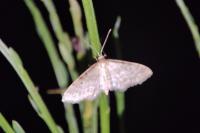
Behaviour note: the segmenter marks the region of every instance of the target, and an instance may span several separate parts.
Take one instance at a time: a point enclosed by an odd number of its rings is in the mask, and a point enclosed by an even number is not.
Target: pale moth
[[[72,104],[81,102],[83,100],[94,100],[102,91],[107,95],[108,95],[109,91],[120,91],[124,92],[125,91],[129,88],[139,84],[141,84],[146,80],[153,74],[152,70],[148,67],[144,65],[137,63],[119,60],[111,59],[105,59],[105,56],[103,56],[103,49],[105,45],[106,41],[111,30],[110,29],[105,40],[102,47],[101,52],[98,58],[96,63],[91,66],[74,81],[67,89],[64,93],[62,98],[62,102],[67,102]]]

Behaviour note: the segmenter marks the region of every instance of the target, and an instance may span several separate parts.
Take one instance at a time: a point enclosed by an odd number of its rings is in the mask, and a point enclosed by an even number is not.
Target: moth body
[[[100,88],[103,92],[104,90],[104,92],[107,96],[112,87],[112,84],[111,77],[106,64],[106,59],[104,58],[100,58],[98,62],[99,72],[100,86],[99,90]]]

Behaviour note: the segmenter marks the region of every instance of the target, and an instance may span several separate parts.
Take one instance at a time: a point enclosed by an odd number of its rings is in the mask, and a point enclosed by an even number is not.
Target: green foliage
[[[51,62],[54,69],[54,70],[58,84],[62,87],[66,87],[66,86],[68,82],[67,76],[67,72],[62,61],[60,59],[57,51],[56,50],[55,45],[53,41],[52,37],[39,10],[34,3],[33,0],[24,0],[27,6],[30,10],[34,19],[33,19],[35,23],[37,31],[38,34],[41,39],[42,40],[45,47],[49,56]]]
[[[73,51],[72,42],[68,33],[63,30],[60,20],[53,2],[52,0],[41,0],[47,10],[49,14],[49,18],[53,32],[56,36],[57,42],[53,41],[49,28],[43,18],[42,14],[36,5],[35,6],[34,0],[24,0],[25,3],[30,11],[32,16],[35,23],[36,30],[45,47],[53,68],[59,87],[63,88],[69,85],[68,77],[70,76],[74,81],[78,77],[78,73],[76,69],[75,62],[75,58],[73,55]],[[89,43],[92,50],[93,57],[98,57],[101,49],[101,45],[99,37],[98,29],[92,0],[82,0],[83,7],[86,20],[87,28],[88,32],[88,36],[84,30],[82,22],[82,14],[80,6],[77,0],[69,0],[70,7],[70,11],[72,18],[75,33],[76,37],[80,40],[80,50],[76,53],[78,61],[81,61],[85,55]],[[25,86],[28,92],[28,99],[33,108],[41,119],[43,119],[49,129],[53,133],[64,133],[63,129],[58,125],[57,125],[49,112],[36,87],[24,67],[22,61],[17,53],[14,49],[7,47],[0,39],[0,51],[6,58],[15,70]],[[101,133],[110,133],[110,112],[109,99],[106,95],[102,95],[94,101],[85,101],[79,104],[82,120],[82,125],[84,133],[98,133],[98,109],[99,107]],[[63,104],[65,109],[65,116],[67,121],[68,127],[70,133],[79,133],[77,121],[73,106],[70,104]],[[12,125],[11,127],[0,112],[0,127],[7,133],[26,133],[17,121],[12,121]],[[124,94],[116,94],[118,115],[120,116],[124,111]],[[114,28],[114,33],[115,38],[119,38],[118,31],[120,24],[120,18],[118,18]],[[59,45],[57,50],[55,44]]]
[[[63,30],[61,23],[54,4],[52,0],[41,0],[47,10],[49,14],[49,19],[54,33],[58,42],[54,42],[54,41],[47,25],[43,18],[42,14],[36,5],[35,6],[34,0],[24,0],[24,1],[31,13],[36,26],[36,30],[45,47],[52,65],[59,87],[63,88],[69,85],[68,82],[69,82],[68,77],[70,76],[74,81],[78,76],[78,72],[75,65],[75,58],[73,55],[73,51],[72,42],[68,33]],[[101,47],[95,13],[92,0],[82,0],[82,3],[88,32],[88,36],[84,30],[82,22],[82,12],[79,4],[77,0],[69,0],[70,10],[76,37],[80,40],[80,50],[76,53],[78,61],[81,61],[86,54],[88,47],[88,42],[92,50],[92,54],[94,58],[98,57],[100,53]],[[53,133],[64,133],[63,129],[58,125],[56,124],[38,91],[26,70],[23,66],[23,63],[19,56],[15,50],[6,46],[3,41],[0,40],[0,51],[5,57],[12,66],[22,81],[28,92],[28,99],[33,108],[41,119],[43,119],[49,129]],[[79,104],[82,120],[82,125],[84,133],[98,133],[98,110],[99,108],[100,124],[101,133],[110,133],[110,113],[109,98],[104,94],[99,97],[95,101],[89,102],[87,101]],[[197,50],[200,57],[200,34],[197,26],[192,15],[183,0],[175,0],[184,18],[187,23],[190,30]],[[77,121],[73,106],[70,104],[63,104],[65,109],[65,115],[70,133],[79,133]],[[20,125],[17,121],[13,120],[11,125],[0,112],[0,126],[5,133],[25,133],[24,129]],[[122,119],[125,108],[125,97],[124,93],[115,93],[117,112],[119,118]],[[117,20],[114,26],[113,33],[114,38],[116,43],[117,55],[119,59],[121,56],[118,43],[119,43],[119,30],[121,18],[117,16]],[[56,43],[58,46],[58,51],[56,48]],[[123,130],[120,131],[124,132]]]
[[[12,48],[8,48],[3,42],[4,41],[0,40],[0,51],[5,57],[12,66],[22,81],[26,88],[29,93],[33,103],[35,104],[35,107],[37,107],[39,114],[41,117],[45,122],[51,131],[53,133],[58,133],[58,131],[57,126],[47,108],[45,104],[37,90],[27,72],[24,68],[22,64],[22,62],[18,55]]]

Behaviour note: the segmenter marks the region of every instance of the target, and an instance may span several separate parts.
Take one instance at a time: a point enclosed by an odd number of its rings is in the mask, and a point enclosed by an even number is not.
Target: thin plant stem
[[[12,119],[12,123],[13,129],[14,129],[16,133],[25,133],[24,129],[22,127],[17,121],[13,120]]]
[[[101,133],[110,133],[110,121],[107,119],[110,118],[110,109],[108,101],[108,97],[104,94],[102,94],[100,100],[100,117],[101,129]]]
[[[42,0],[42,1],[49,13],[49,16],[51,24],[53,28],[55,34],[59,42],[59,47],[61,54],[64,60],[66,57],[67,59],[63,61],[65,61],[69,69],[68,69],[71,76],[73,79],[74,75],[72,75],[77,73],[75,69],[75,63],[74,59],[72,55],[72,47],[71,42],[67,33],[66,32],[65,34],[63,29],[59,18],[55,7],[52,0]],[[63,103],[65,104],[65,108],[66,114],[65,114],[69,129],[69,132],[72,133],[77,133],[79,132],[78,127],[77,121],[75,115],[73,107],[71,104]],[[61,85],[60,87],[62,87]]]
[[[44,19],[42,17],[41,12],[40,14],[39,10],[34,3],[33,0],[24,0],[24,1],[31,13],[36,26],[37,32],[44,45],[46,49],[53,67],[53,69],[55,73],[57,81],[60,87],[66,87],[66,86],[68,82],[67,76],[67,72],[64,66],[64,64],[60,59],[57,51],[56,50],[55,46],[50,33],[48,30],[47,25],[45,23]]]
[[[84,40],[85,40],[84,38],[84,34],[82,20],[81,21],[82,17],[82,14],[80,6],[77,0],[69,0],[70,7],[70,11],[72,18],[74,29],[76,37],[78,37],[78,38],[80,41],[79,48],[80,46],[77,56],[78,59],[82,59],[82,58],[85,54],[87,46],[86,48],[86,44]]]
[[[5,118],[2,114],[1,112],[0,115],[0,126],[3,130],[5,133],[15,133],[13,129],[12,128],[12,127]]]
[[[196,24],[194,19],[186,5],[183,0],[175,0],[177,5],[179,8],[185,20],[186,21],[192,35],[196,48],[197,51],[200,58],[200,35],[198,27]]]
[[[47,108],[38,91],[34,85],[30,77],[27,72],[24,68],[21,60],[17,53],[11,48],[7,48],[7,47],[0,39],[0,51],[5,57],[12,66],[22,81],[30,95],[33,101],[37,108],[38,112],[37,112],[39,116],[43,119],[49,128],[52,133],[59,133],[57,126],[55,122],[52,117]]]
[[[84,11],[86,19],[87,29],[88,29],[89,37],[91,44],[93,57],[96,58],[101,52],[101,48],[98,30],[95,14],[92,0],[82,0]],[[110,110],[108,99],[109,98],[101,97],[100,100],[100,118],[101,124],[100,122],[101,133],[109,133],[110,131],[110,111],[104,112],[106,110]]]
[[[64,114],[67,116],[65,116],[67,120],[69,128],[69,133],[79,133],[79,131],[76,116],[75,118],[75,114],[73,106],[70,104],[68,104],[64,103],[66,109],[66,113]]]
[[[125,96],[124,92],[115,92],[114,95],[115,93],[116,102],[117,106],[116,104],[117,108],[117,113],[119,120],[119,129],[120,133],[125,133],[124,117],[125,105]]]
[[[92,118],[94,118],[90,116],[93,116],[93,102],[91,101],[84,101],[83,112],[82,113],[83,117],[82,115],[83,119],[83,125],[84,133],[91,133],[93,129],[92,127],[93,125],[92,126],[93,122],[92,124]]]
[[[98,51],[100,53],[101,48],[101,44],[100,42],[98,30],[97,25],[96,19],[94,11],[93,3],[92,0],[82,0],[84,11],[86,19],[87,29],[88,29],[89,37],[92,49],[93,56],[95,59],[98,55],[99,54],[95,52]],[[96,50],[93,50],[94,49]]]
[[[119,123],[120,133],[124,133],[125,132],[124,123],[124,119],[125,103],[125,94],[122,92],[115,92],[114,95],[115,93],[116,102],[117,110],[117,114],[119,119]],[[120,46],[119,35],[119,30],[121,22],[121,18],[122,17],[118,16],[113,29],[113,34],[115,45],[117,59],[118,57],[119,59],[122,58],[122,54]]]

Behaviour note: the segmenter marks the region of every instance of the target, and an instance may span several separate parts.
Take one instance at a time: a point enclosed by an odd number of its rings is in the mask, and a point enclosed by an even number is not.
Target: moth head
[[[102,54],[104,55],[98,55],[100,56],[96,59],[99,60],[97,61],[105,59],[107,56],[106,54]]]

